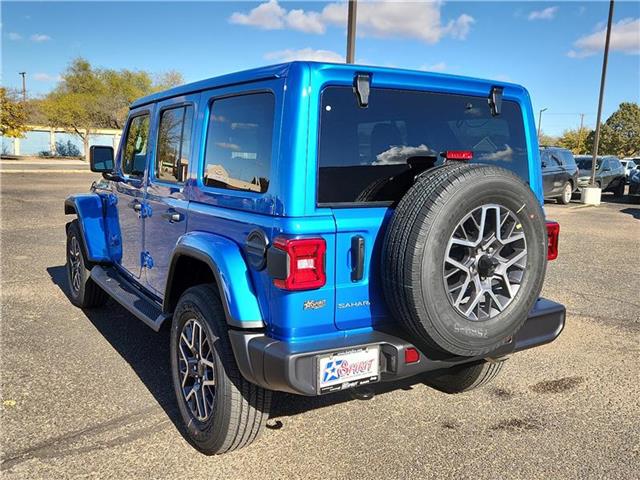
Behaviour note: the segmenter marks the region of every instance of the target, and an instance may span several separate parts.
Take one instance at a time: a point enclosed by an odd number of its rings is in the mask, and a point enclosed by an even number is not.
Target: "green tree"
[[[555,146],[557,142],[557,137],[552,136],[548,135],[543,132],[541,132],[539,137],[538,138],[538,142],[540,146]]]
[[[127,116],[130,103],[136,99],[162,89],[168,88],[182,82],[182,76],[176,72],[169,72],[160,76],[155,82],[148,72],[142,71],[103,69],[94,68],[86,59],[74,59],[62,76],[62,80],[54,90],[42,101],[41,109],[50,125],[61,126],[75,132],[83,141],[86,160],[89,153],[89,136],[99,128],[122,129]]]
[[[619,107],[606,121],[601,127],[599,147],[599,154],[604,155],[608,154],[623,157],[635,156],[640,153],[640,104],[631,102],[622,102]]]
[[[17,100],[15,94],[9,91],[5,88],[0,87],[0,135],[14,138],[24,136],[26,129],[27,115],[23,104]]]
[[[570,150],[575,154],[587,154],[591,152],[593,140],[589,141],[589,131],[585,128],[581,129],[569,129],[564,131],[562,135],[558,140],[558,145]]]

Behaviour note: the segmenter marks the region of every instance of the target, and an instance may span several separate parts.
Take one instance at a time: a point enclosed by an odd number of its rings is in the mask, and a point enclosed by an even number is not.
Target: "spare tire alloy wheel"
[[[178,363],[183,397],[193,416],[202,422],[207,421],[213,410],[215,399],[215,373],[213,353],[206,331],[198,320],[194,318],[186,321],[181,331],[178,352]]]
[[[499,167],[480,164],[445,165],[423,173],[396,206],[385,236],[382,260],[382,279],[385,297],[391,313],[426,352],[435,350],[463,356],[481,356],[493,352],[512,338],[522,326],[541,291],[546,269],[546,232],[544,216],[540,203],[527,184],[510,171]]]
[[[449,240],[443,267],[443,276],[449,300],[454,308],[469,320],[480,321],[493,318],[511,304],[519,289],[526,269],[527,258],[526,239],[519,221],[515,214],[506,207],[495,204],[487,204],[474,209],[459,222]]]

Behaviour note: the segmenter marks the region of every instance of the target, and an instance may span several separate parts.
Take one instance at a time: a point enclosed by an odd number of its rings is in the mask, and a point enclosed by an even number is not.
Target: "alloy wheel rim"
[[[571,199],[572,192],[571,187],[568,183],[565,187],[564,195],[565,197],[565,201],[568,203]]]
[[[501,205],[493,204],[485,204],[475,209],[464,217],[454,229],[447,246],[443,267],[444,285],[449,301],[459,314],[471,321],[482,321],[494,318],[506,309],[515,298],[525,277],[527,258],[526,238],[519,220],[511,210]]]
[[[179,340],[178,357],[179,373],[183,398],[191,413],[195,418],[201,421],[207,421],[212,414],[215,397],[215,370],[213,360],[213,350],[208,336],[200,321],[194,318],[187,321],[182,328]]]
[[[81,270],[82,266],[81,261],[81,255],[80,246],[77,238],[73,236],[70,241],[68,256],[71,284],[71,288],[74,295],[79,294],[81,283]]]

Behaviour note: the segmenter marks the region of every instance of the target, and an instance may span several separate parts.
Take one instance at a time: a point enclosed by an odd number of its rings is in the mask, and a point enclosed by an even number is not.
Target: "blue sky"
[[[2,5],[2,85],[17,89],[22,84],[17,72],[26,71],[29,95],[42,95],[54,88],[60,74],[72,58],[82,56],[98,67],[139,69],[157,72],[173,69],[180,71],[189,82],[236,70],[298,58],[340,60],[345,50],[345,4],[341,2],[205,2],[52,2],[40,3],[4,1]],[[375,3],[359,2],[356,60],[360,63],[403,67],[511,81],[525,85],[530,91],[535,109],[548,108],[543,117],[543,131],[559,135],[564,129],[577,127],[584,112],[586,126],[595,125],[605,23],[608,9],[608,1],[573,2],[487,2]],[[617,1],[615,10],[613,36],[606,89],[604,119],[623,101],[640,101],[640,1]]]

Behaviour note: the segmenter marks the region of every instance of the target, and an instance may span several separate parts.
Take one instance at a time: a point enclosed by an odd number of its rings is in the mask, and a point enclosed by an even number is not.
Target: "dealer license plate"
[[[319,393],[327,393],[379,381],[379,346],[370,346],[363,348],[335,353],[326,356],[320,357],[318,363],[318,389]]]

